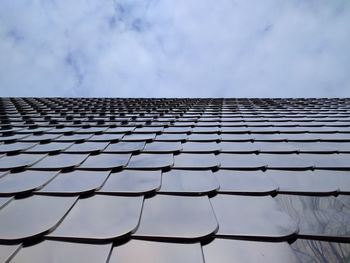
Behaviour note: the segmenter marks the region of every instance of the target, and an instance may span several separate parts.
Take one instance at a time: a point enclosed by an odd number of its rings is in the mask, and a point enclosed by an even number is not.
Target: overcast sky
[[[75,96],[152,97],[350,97],[350,0],[191,0],[73,0],[0,0],[0,96]]]

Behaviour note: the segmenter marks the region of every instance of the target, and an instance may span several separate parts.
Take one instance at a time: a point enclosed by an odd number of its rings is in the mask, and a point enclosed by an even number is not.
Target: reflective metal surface
[[[267,162],[262,159],[259,155],[253,154],[246,154],[226,153],[222,153],[217,156],[217,158],[218,158],[222,168],[246,169],[255,169],[264,168],[267,164]]]
[[[73,262],[78,263],[106,263],[111,249],[111,244],[90,244],[76,243],[53,241],[47,240],[35,245],[22,248],[15,256],[11,263],[25,263],[29,262],[42,263],[46,263],[50,262],[59,263]]]
[[[278,188],[277,184],[272,181],[264,172],[260,171],[246,171],[224,170],[221,169],[214,173],[220,185],[218,192],[223,193],[230,193],[253,194],[268,194],[277,190]]]
[[[61,173],[45,186],[37,192],[40,193],[48,193],[64,195],[80,194],[93,191],[99,188],[104,182],[109,175],[109,171],[80,171],[76,170],[76,171],[64,173]]]
[[[125,244],[113,248],[113,249],[109,263],[122,263],[137,262],[141,261],[144,263],[176,263],[180,262],[185,263],[204,263],[203,258],[201,247],[199,243],[190,244],[174,243],[157,242],[137,240],[131,240]]]
[[[198,195],[214,191],[220,187],[214,175],[211,171],[200,171],[174,170],[174,169],[168,172],[164,172],[162,175],[162,184],[161,188],[159,192],[167,193],[180,194],[186,195],[187,194],[194,195]]]
[[[73,98],[0,98],[0,262],[8,258],[14,249],[22,247],[10,262],[201,262],[327,262],[349,262],[350,182],[350,99],[209,99]],[[120,11],[126,6],[113,6]],[[10,248],[4,244],[16,244]]]
[[[6,204],[12,200],[12,198],[10,197],[0,197],[0,208],[1,208],[6,205]]]
[[[215,142],[188,142],[182,144],[183,150],[183,152],[195,152],[193,153],[199,152],[203,152],[212,153],[217,152],[221,150],[220,144]]]
[[[31,153],[48,153],[62,151],[66,149],[72,145],[72,143],[70,142],[49,142],[51,143],[38,144],[33,147],[26,150],[26,152]]]
[[[0,144],[0,153],[8,153],[15,152],[28,149],[32,147],[38,143],[30,143],[20,142],[16,142],[14,143],[4,144]]]
[[[260,197],[248,196],[218,195],[210,199],[220,227],[217,234],[218,236],[235,237],[268,238],[269,239],[287,237],[297,232],[297,226],[295,221],[286,213],[282,211],[282,210],[272,197],[268,196],[258,196]]]
[[[173,240],[174,239],[199,239],[207,236],[217,231],[218,224],[209,201],[208,197],[192,197],[160,195],[157,195],[152,198],[145,200],[142,214],[140,224],[134,235],[152,239],[156,238]]]
[[[102,170],[107,170],[126,166],[131,156],[130,154],[123,154],[105,153],[101,153],[103,154],[94,155],[90,155],[79,167],[79,169],[83,169]]]
[[[146,144],[144,150],[143,148],[143,152],[154,153],[165,153],[180,152],[178,151],[182,150],[182,146],[180,142],[151,142],[153,143],[148,143]]]
[[[56,238],[66,240],[74,240],[87,241],[102,240],[104,241],[109,240],[123,236],[133,231],[137,226],[139,221],[143,199],[143,197],[126,197],[118,196],[96,195],[86,199],[79,199],[59,226],[50,234],[48,236],[52,238]]]
[[[174,166],[174,168],[185,169],[187,168],[192,169],[208,169],[215,168],[220,166],[220,163],[217,158],[214,154],[201,154],[187,153],[184,153],[174,156],[175,161]]]
[[[118,153],[129,153],[141,151],[144,147],[145,146],[145,142],[125,142],[121,141],[123,142],[113,143],[109,144],[107,148],[103,151],[105,152]]]
[[[13,254],[20,249],[20,245],[4,245],[0,244],[0,262],[2,262],[7,263],[10,258],[11,258]]]
[[[350,208],[346,206],[340,201],[333,196],[308,196],[284,195],[280,194],[275,198],[284,210],[298,223],[300,236],[311,237],[319,236],[328,237],[332,237],[338,239],[350,238]]]
[[[302,239],[299,239],[292,243],[291,246],[295,253],[298,257],[301,262],[309,262],[326,263],[330,262],[339,263],[344,263],[349,262],[350,256],[350,243],[340,243],[323,241]]]
[[[266,263],[271,263],[275,262],[278,263],[282,262],[291,263],[295,263],[300,262],[287,242],[267,242],[249,241],[239,240],[221,239],[217,238],[210,243],[203,246],[203,250],[204,258],[206,263],[214,263],[218,262],[223,263],[242,262],[247,263],[253,263],[257,262]]]
[[[153,154],[143,153],[141,154],[132,156],[127,167],[131,169],[159,169],[173,166],[174,162],[172,154]]]
[[[77,166],[83,162],[88,156],[87,154],[56,154],[58,155],[53,155],[47,156],[42,160],[31,166],[32,169],[53,170],[58,170],[60,169],[73,167]]]
[[[324,173],[324,171],[274,171],[270,170],[265,173],[274,181],[275,181],[279,188],[279,192],[290,193],[298,193],[319,194],[334,193],[339,190],[339,183],[335,179],[336,175],[331,173]]]
[[[22,168],[28,166],[29,166],[35,163],[46,156],[47,155],[27,154],[17,154],[19,155],[14,155],[4,156],[0,158],[0,170],[7,170],[17,168]]]
[[[96,152],[101,151],[106,148],[109,143],[107,142],[86,142],[82,143],[74,144],[72,146],[65,150],[65,152],[70,153],[70,152],[75,153],[85,153]]]
[[[38,235],[42,234],[50,230],[57,225],[77,199],[76,197],[63,197],[41,196],[31,196],[33,197],[17,200],[13,200],[7,205],[0,210],[0,240],[5,241],[18,241]]]
[[[103,186],[99,191],[99,193],[114,194],[138,194],[138,195],[153,191],[159,188],[161,183],[161,171],[150,171],[128,170],[123,171],[114,173],[111,173],[108,179]]]
[[[56,172],[42,171],[24,171],[22,172],[14,173],[10,173],[0,178],[0,195],[12,195],[25,192],[32,191],[39,188],[55,177],[57,174]]]

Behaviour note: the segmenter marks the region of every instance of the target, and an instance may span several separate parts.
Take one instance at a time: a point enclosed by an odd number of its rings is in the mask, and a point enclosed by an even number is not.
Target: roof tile
[[[79,199],[78,201],[70,211],[63,221],[48,237],[51,238],[63,240],[88,241],[106,241],[125,236],[134,230],[137,226],[139,221],[143,199],[143,197],[128,197],[116,196],[96,195],[86,199]]]

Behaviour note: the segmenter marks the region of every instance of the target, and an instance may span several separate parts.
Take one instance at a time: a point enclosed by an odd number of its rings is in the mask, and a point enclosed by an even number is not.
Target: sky
[[[0,96],[27,96],[102,97],[350,97],[350,1],[346,0],[155,0],[56,0],[0,0]]]

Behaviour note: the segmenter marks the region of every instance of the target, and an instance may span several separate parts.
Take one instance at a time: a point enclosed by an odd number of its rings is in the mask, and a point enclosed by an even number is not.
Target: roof
[[[350,262],[350,160],[350,99],[155,99],[73,98],[2,98],[0,105],[1,127],[0,164],[0,262],[101,262],[120,263],[129,262],[158,263],[189,262],[193,263],[264,262]]]

